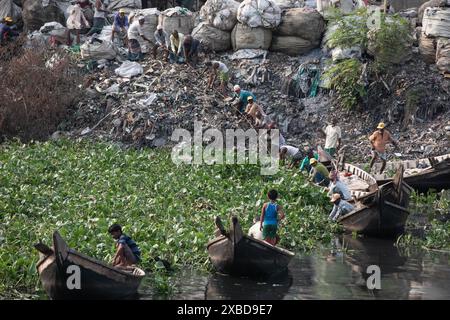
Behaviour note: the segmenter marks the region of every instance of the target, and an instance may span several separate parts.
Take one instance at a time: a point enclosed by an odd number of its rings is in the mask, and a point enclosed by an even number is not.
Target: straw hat
[[[332,196],[331,200],[329,201],[333,203],[334,203],[338,200],[342,198],[341,197],[339,193],[334,193]]]

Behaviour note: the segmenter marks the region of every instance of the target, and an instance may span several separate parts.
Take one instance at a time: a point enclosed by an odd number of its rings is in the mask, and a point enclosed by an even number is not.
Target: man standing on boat
[[[331,201],[334,205],[329,217],[331,220],[336,221],[339,217],[344,216],[354,210],[354,206],[342,199],[339,193],[336,193],[332,195]]]
[[[128,236],[122,233],[122,228],[119,224],[114,224],[107,230],[117,242],[116,244],[117,250],[113,258],[113,266],[120,267],[125,267],[137,264],[141,259],[141,253],[139,248],[135,242]]]
[[[387,159],[386,146],[388,143],[392,143],[398,149],[398,144],[392,137],[389,131],[385,130],[385,124],[382,122],[380,122],[377,127],[377,129],[369,138],[372,148],[372,158],[370,164],[370,168],[371,170],[377,158],[381,158],[382,164],[380,171],[380,175],[384,171],[386,164]]]

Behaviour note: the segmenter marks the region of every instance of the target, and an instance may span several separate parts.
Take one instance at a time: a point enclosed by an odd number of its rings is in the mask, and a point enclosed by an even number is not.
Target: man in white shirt
[[[341,130],[339,126],[337,126],[337,120],[335,117],[332,121],[332,123],[323,129],[322,129],[325,134],[326,138],[325,143],[325,151],[331,155],[333,157],[339,147],[341,143]]]
[[[294,147],[289,145],[285,145],[280,148],[280,160],[284,161],[287,157],[291,159],[291,164],[290,162],[289,168],[291,168],[299,164],[299,163],[303,158],[303,156],[299,149],[299,148]]]
[[[140,44],[139,40],[143,39],[150,42],[152,41],[146,37],[143,32],[142,27],[145,21],[145,16],[140,16],[137,21],[135,21],[129,26],[128,31],[128,36],[129,52],[128,59],[133,61],[142,59],[142,53]]]
[[[250,229],[249,230],[248,235],[254,238],[259,240],[263,240],[262,232],[260,226],[261,228],[260,220],[260,216],[256,216],[253,221],[254,223]]]

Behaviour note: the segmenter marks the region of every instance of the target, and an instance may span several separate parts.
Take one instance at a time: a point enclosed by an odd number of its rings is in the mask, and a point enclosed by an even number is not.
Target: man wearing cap
[[[352,197],[351,193],[347,185],[341,181],[339,179],[337,171],[334,170],[329,173],[330,184],[328,188],[329,189],[328,194],[329,198],[330,197],[334,194],[340,194],[342,200],[350,200]]]
[[[377,158],[381,158],[382,164],[380,171],[380,175],[384,171],[386,164],[387,158],[386,149],[386,145],[391,142],[395,147],[399,147],[397,143],[392,137],[389,131],[385,130],[385,124],[382,122],[380,122],[377,127],[377,129],[369,138],[372,148],[372,158],[370,164],[370,168],[371,170]]]
[[[330,124],[323,129],[322,129],[325,134],[326,138],[325,143],[325,151],[328,153],[333,157],[339,147],[341,143],[341,130],[339,126],[337,126],[337,119],[333,118]]]
[[[327,168],[321,163],[319,162],[314,158],[313,158],[309,160],[312,167],[312,169],[310,174],[310,178],[309,180],[316,183],[317,184],[325,187],[329,185],[329,172]]]
[[[335,221],[340,217],[344,216],[354,210],[354,206],[342,199],[339,193],[336,193],[332,195],[331,201],[334,205],[332,210],[328,218],[334,221]]]
[[[250,96],[247,97],[247,106],[245,110],[246,114],[251,117],[257,126],[261,126],[263,123],[266,116],[265,112],[264,111],[260,105],[255,103],[254,101],[254,97],[250,95]],[[259,114],[259,118],[258,119],[257,114]]]
[[[3,19],[2,23],[0,23],[0,45],[4,45],[8,41],[12,40],[12,37],[16,37],[20,34],[16,31],[15,32],[15,27],[13,23],[13,19],[12,18],[8,16]]]
[[[251,96],[255,102],[256,100],[256,98],[254,94],[246,90],[242,90],[239,85],[235,85],[234,87],[234,91],[236,95],[236,99],[237,98],[233,104],[239,108],[239,112],[242,113],[244,110],[244,105],[245,107],[248,103],[248,97]]]
[[[152,50],[153,58],[156,59],[157,55],[157,49],[160,48],[164,51],[164,55],[166,60],[168,59],[169,50],[170,42],[169,36],[165,30],[164,32],[162,25],[158,25],[156,31],[154,32],[155,44]]]
[[[116,33],[119,34],[119,37],[124,40],[124,45],[127,45],[127,32],[129,25],[128,17],[125,14],[125,10],[121,8],[117,14],[115,15],[112,30],[111,41],[114,42],[114,37]]]
[[[145,16],[139,16],[138,19],[131,24],[128,29],[128,44],[129,52],[128,59],[133,61],[142,59],[142,54],[141,47],[139,41],[141,38],[151,43],[151,40],[146,37],[143,32],[142,28],[144,24],[145,20]]]

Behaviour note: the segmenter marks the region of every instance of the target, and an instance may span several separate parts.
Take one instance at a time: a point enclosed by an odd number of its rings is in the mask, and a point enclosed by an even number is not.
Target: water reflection
[[[282,277],[261,281],[257,281],[217,274],[209,274],[186,271],[178,275],[176,283],[177,291],[171,298],[176,299],[242,299],[246,300],[265,299],[450,299],[450,268],[449,261],[450,255],[445,253],[433,253],[417,248],[397,248],[393,242],[386,240],[366,238],[352,238],[349,234],[335,239],[329,247],[307,254],[297,253],[289,267],[289,272]],[[367,267],[371,265],[378,265],[381,270],[381,290],[368,290],[366,283],[368,276]],[[153,293],[152,289],[144,285],[140,297],[146,299],[167,298]]]
[[[267,279],[263,281],[257,281],[246,278],[237,278],[225,275],[217,274],[210,277],[206,289],[205,299],[210,300],[227,300],[231,299],[246,300],[280,300],[284,298],[290,287],[293,281],[292,275],[288,272],[271,279]]]

